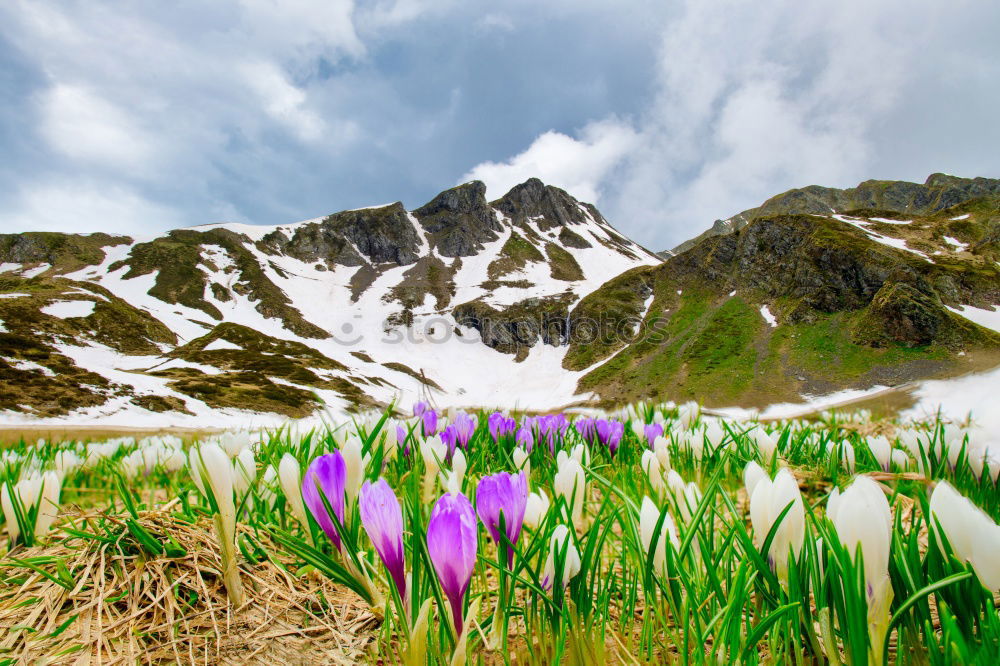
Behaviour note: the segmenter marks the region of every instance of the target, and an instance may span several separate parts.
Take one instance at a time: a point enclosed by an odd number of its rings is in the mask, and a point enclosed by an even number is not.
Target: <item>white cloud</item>
[[[600,198],[601,183],[637,144],[637,135],[630,126],[614,119],[589,124],[579,132],[579,139],[551,130],[541,135],[523,152],[502,163],[486,162],[476,166],[463,176],[462,181],[480,180],[486,183],[491,197],[501,196],[514,186],[532,177],[538,177],[546,183],[561,187],[582,201],[597,202]]]
[[[180,220],[169,208],[148,200],[130,188],[99,182],[74,180],[33,184],[23,189],[11,212],[5,215],[5,228],[12,231],[53,231],[71,233],[86,233],[100,231],[113,234],[150,235],[159,230],[180,226]]]
[[[912,177],[912,162],[885,155],[887,146],[914,143],[956,130],[946,116],[923,122],[920,135],[888,141],[895,125],[903,126],[918,113],[908,105],[906,94],[954,82],[956,68],[963,73],[964,106],[979,98],[997,69],[982,55],[982,26],[997,9],[966,0],[958,2],[967,12],[930,0],[844,0],[834,3],[802,3],[797,0],[685,0],[662,27],[658,77],[649,104],[630,127],[612,119],[589,127],[621,127],[624,150],[600,150],[585,138],[575,139],[550,132],[538,136],[527,150],[505,162],[481,164],[466,174],[505,186],[535,175],[547,181],[557,179],[590,195],[602,194],[604,214],[639,241],[658,247],[670,247],[710,226],[714,219],[727,217],[788,189],[814,184],[846,188],[868,178]],[[925,174],[956,162],[947,155],[927,155]],[[893,172],[874,173],[875,165],[893,165]]]
[[[324,130],[324,123],[316,113],[307,107],[307,96],[304,91],[290,83],[282,70],[271,62],[260,61],[241,65],[240,69],[249,85],[259,97],[266,112],[275,120],[285,125],[303,141],[312,141],[320,138]]]
[[[74,159],[129,169],[146,169],[154,150],[152,143],[125,112],[87,88],[65,84],[56,84],[42,95],[42,132],[52,148]]]

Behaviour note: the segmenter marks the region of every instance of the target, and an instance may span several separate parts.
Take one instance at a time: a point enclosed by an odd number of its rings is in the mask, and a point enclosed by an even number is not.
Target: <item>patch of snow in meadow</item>
[[[872,240],[878,243],[914,254],[929,262],[933,261],[924,253],[908,247],[905,240],[884,235],[868,228],[865,221],[840,214],[834,214],[829,217],[855,227],[863,231]]]
[[[917,404],[900,414],[904,417],[918,419],[933,419],[938,410],[945,416],[953,420],[961,421],[971,415],[972,420],[979,426],[995,433],[1000,431],[1000,413],[996,408],[997,387],[1000,386],[1000,367],[984,372],[971,374],[956,378],[940,380],[931,380],[920,382],[912,392]]]
[[[967,251],[968,244],[949,236],[943,236],[943,240],[948,244],[958,249],[956,250],[962,252]]]
[[[885,386],[877,386],[867,389],[847,389],[820,396],[803,395],[803,402],[793,402],[771,404],[763,409],[754,409],[735,407],[707,409],[707,412],[738,420],[760,419],[765,420],[776,420],[797,418],[828,409],[838,408],[874,396],[891,389]]]
[[[93,313],[96,305],[96,301],[86,300],[73,300],[69,301],[56,301],[39,309],[44,314],[64,319],[69,318],[86,317]]]
[[[888,224],[906,225],[912,223],[912,220],[895,220],[884,218],[876,217],[872,217],[868,220]]]
[[[0,273],[8,272],[12,272],[16,271],[20,269],[22,265],[18,263],[2,262],[4,263],[0,263]]]
[[[4,325],[3,320],[0,320],[0,332],[8,332],[8,331]]]
[[[947,309],[954,313],[963,317],[979,325],[1000,333],[1000,310],[995,307],[991,309],[978,308],[967,305],[964,305],[958,308],[948,307]]]
[[[955,217],[949,218],[953,221],[955,221],[967,219],[971,216],[968,213],[966,214]]]
[[[43,273],[51,268],[51,265],[47,263],[43,263],[33,268],[26,270],[21,273],[22,277],[28,278],[32,278],[37,276]]]
[[[242,350],[240,346],[218,337],[203,348],[204,351],[227,350]]]
[[[777,320],[771,312],[766,304],[765,304],[760,307],[760,313],[769,326],[773,327],[777,327]]]
[[[9,298],[16,298],[27,297],[30,295],[26,293],[4,293],[0,294],[0,298],[8,299]]]
[[[206,329],[192,320],[214,323],[213,319],[206,313],[180,304],[172,304],[162,301],[148,293],[155,283],[158,271],[128,279],[123,277],[129,268],[123,266],[116,271],[102,276],[99,283],[133,306],[146,311],[165,325],[178,336],[182,344],[207,333]]]
[[[48,377],[56,376],[52,370],[33,361],[20,359],[6,359],[16,369],[24,371],[37,371]]]

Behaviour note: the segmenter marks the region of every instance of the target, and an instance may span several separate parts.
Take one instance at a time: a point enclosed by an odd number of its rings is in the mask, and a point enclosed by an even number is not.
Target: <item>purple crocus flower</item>
[[[463,600],[470,583],[477,557],[477,518],[470,501],[462,493],[447,493],[438,499],[433,508],[427,529],[427,544],[429,555],[444,593],[451,605],[456,633],[461,634],[464,625],[463,616]]]
[[[401,598],[406,600],[406,583],[403,541],[403,525],[401,508],[398,500],[392,489],[385,480],[380,478],[375,484],[366,480],[359,493],[358,505],[361,521],[369,537],[395,584]]]
[[[583,439],[593,444],[593,440],[596,433],[596,428],[597,420],[593,418],[588,418],[587,417],[578,419],[573,423],[576,429]]]
[[[407,438],[408,436],[407,430],[401,425],[396,425],[397,444],[401,449],[403,456],[408,458],[410,454],[410,446]]]
[[[315,458],[308,467],[302,483],[302,496],[305,503],[321,528],[339,551],[341,547],[341,539],[323,501],[324,496],[340,522],[344,520],[346,478],[347,474],[345,461],[339,450]]]
[[[482,478],[478,483],[476,497],[476,507],[480,518],[495,542],[499,545],[500,541],[499,529],[501,511],[504,517],[504,531],[511,544],[516,544],[522,529],[528,494],[527,480],[523,471],[515,475],[505,472]],[[511,568],[513,563],[513,548],[509,548],[507,553],[508,567]]]
[[[644,425],[644,434],[648,447],[651,449],[656,438],[663,435],[663,428],[661,424],[655,423],[651,424]]]
[[[596,433],[599,441],[607,447],[613,457],[617,451],[624,433],[624,424],[618,421],[602,419],[598,419],[595,424]]]
[[[534,442],[534,438],[530,429],[524,426],[523,426],[517,430],[515,438],[515,444],[525,449],[526,452],[530,454],[533,448]]]
[[[488,428],[492,438],[496,442],[501,437],[508,436],[514,433],[517,428],[517,423],[515,419],[511,417],[506,417],[502,412],[495,412],[488,417]]]
[[[458,445],[465,449],[474,433],[477,426],[477,420],[472,416],[464,412],[459,412],[455,417],[454,423],[452,424],[456,431],[456,441]]]
[[[422,415],[431,408],[427,402],[419,401],[414,404],[412,409],[414,417],[418,417],[422,416]]]
[[[425,437],[430,437],[437,433],[437,427],[438,417],[436,412],[432,409],[428,408],[422,414],[423,433]]]
[[[439,434],[441,441],[447,446],[447,452],[445,458],[445,462],[449,465],[454,453],[456,446],[458,433],[454,425],[449,425],[443,430]]]

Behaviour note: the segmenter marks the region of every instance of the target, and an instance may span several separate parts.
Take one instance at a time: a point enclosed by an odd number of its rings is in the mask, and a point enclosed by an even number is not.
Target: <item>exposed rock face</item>
[[[968,179],[937,173],[929,176],[924,184],[901,181],[866,181],[853,188],[843,189],[830,188],[813,185],[791,190],[767,200],[761,206],[744,211],[726,220],[717,220],[710,229],[676,247],[673,251],[678,254],[689,250],[702,241],[713,236],[727,234],[742,228],[755,219],[782,214],[817,214],[824,215],[861,210],[886,211],[917,215],[927,215],[978,197],[1000,196],[1000,179],[978,178]]]
[[[66,273],[86,266],[100,264],[106,256],[103,248],[131,243],[132,239],[122,236],[114,236],[102,233],[80,235],[51,232],[26,232],[19,234],[0,234],[0,263],[31,264],[46,263],[51,265],[56,272]]]
[[[367,262],[375,264],[390,263],[401,266],[412,264],[417,260],[420,241],[402,203],[398,202],[386,207],[344,211],[330,215],[321,222],[297,227],[290,239],[279,230],[263,238],[262,244],[274,252],[287,254],[306,262],[323,262],[329,269],[336,265],[360,266]]]
[[[440,255],[448,257],[473,256],[483,249],[483,243],[497,240],[503,228],[485,198],[486,186],[480,181],[473,181],[442,192],[431,201],[413,212],[424,229],[431,234],[432,245]]]
[[[543,231],[555,227],[563,227],[573,224],[580,224],[586,221],[586,217],[577,204],[576,200],[563,190],[552,186],[546,186],[538,178],[531,178],[526,182],[514,187],[503,197],[492,204],[516,224],[520,225],[530,218],[543,218],[538,228]],[[604,220],[599,216],[596,220]]]
[[[452,313],[457,323],[473,328],[479,332],[484,344],[503,353],[514,354],[517,361],[523,360],[531,347],[539,342],[558,347],[569,339],[569,310],[570,298],[528,298],[505,309],[497,309],[478,300],[457,306]]]

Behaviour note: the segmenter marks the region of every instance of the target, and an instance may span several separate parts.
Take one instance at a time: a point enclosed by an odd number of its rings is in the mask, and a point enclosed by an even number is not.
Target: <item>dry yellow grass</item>
[[[73,538],[10,553],[0,565],[0,660],[13,658],[16,664],[352,664],[361,661],[381,622],[356,595],[316,575],[297,577],[284,569],[279,559],[240,564],[247,599],[241,608],[230,607],[221,579],[218,549],[208,518],[189,525],[166,509],[139,513],[139,521],[151,534],[172,538],[188,552],[179,558],[141,556],[100,541]],[[62,558],[75,583],[71,590],[12,561],[39,557]],[[55,561],[42,569],[56,571]]]

